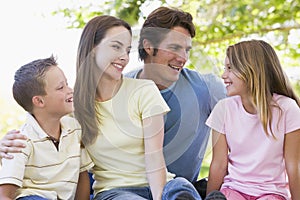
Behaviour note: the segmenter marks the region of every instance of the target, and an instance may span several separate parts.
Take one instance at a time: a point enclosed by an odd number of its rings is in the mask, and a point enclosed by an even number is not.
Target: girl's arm
[[[210,166],[208,181],[207,188],[207,194],[208,194],[214,190],[219,190],[223,182],[224,177],[227,173],[228,159],[228,148],[225,135],[215,131],[216,130],[212,130],[212,149],[213,147],[212,160]]]
[[[2,184],[4,185],[0,185],[0,199],[3,200],[11,200],[15,199],[16,191],[19,187],[15,185],[11,184]]]
[[[89,200],[90,198],[90,181],[89,176],[87,171],[84,171],[79,174],[79,178],[78,182],[77,187],[75,198],[75,200]]]
[[[290,190],[292,199],[296,200],[300,199],[300,189],[299,191],[300,185],[300,129],[297,130],[286,134],[285,133],[284,154],[285,162],[287,174],[288,175],[289,185]]]
[[[145,152],[145,161],[147,177],[151,190],[152,195],[154,200],[158,200],[161,199],[162,192],[165,184],[166,184],[166,167],[163,152],[164,125],[163,114],[162,114],[147,118],[143,120],[143,124]]]

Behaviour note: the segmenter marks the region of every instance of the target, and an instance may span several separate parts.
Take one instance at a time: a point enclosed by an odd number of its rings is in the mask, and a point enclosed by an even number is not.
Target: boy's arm
[[[89,200],[90,198],[90,181],[89,176],[87,171],[84,171],[79,174],[79,178],[78,182],[77,187],[75,198],[75,200]]]
[[[25,148],[25,144],[21,141],[19,140],[26,140],[26,136],[22,134],[20,134],[20,132],[16,130],[13,130],[6,133],[2,139],[1,137],[0,144],[0,158],[12,159],[13,157],[10,153],[20,153],[23,147],[24,148]]]
[[[212,146],[213,150],[212,159],[210,166],[208,181],[207,186],[207,194],[208,194],[214,190],[220,190],[224,178],[227,173],[228,161],[228,148],[225,135],[215,131],[216,130],[212,130]]]
[[[3,200],[11,200],[15,199],[16,191],[19,187],[15,185],[11,184],[2,184],[4,185],[0,185],[0,199]]]
[[[291,194],[292,200],[300,199],[300,189],[299,191],[300,185],[300,167],[299,169],[300,163],[300,129],[297,130],[286,134],[285,135],[284,152],[285,164],[289,182],[289,186]]]
[[[147,177],[150,187],[153,198],[155,200],[161,199],[163,189],[166,182],[166,172],[167,172],[164,158],[163,153],[163,148],[164,128],[163,113],[155,116],[144,119],[143,122],[145,152],[145,161]]]

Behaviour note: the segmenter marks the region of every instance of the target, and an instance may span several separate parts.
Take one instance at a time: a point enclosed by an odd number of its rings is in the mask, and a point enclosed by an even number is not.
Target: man
[[[152,12],[145,21],[140,32],[139,47],[139,57],[144,63],[143,68],[128,73],[126,76],[134,78],[145,79],[149,79],[154,81],[171,110],[166,116],[165,121],[164,154],[167,167],[169,171],[187,179],[195,185],[198,191],[203,190],[197,181],[208,141],[210,129],[204,124],[212,109],[218,100],[225,97],[225,89],[220,79],[211,74],[203,75],[183,67],[189,58],[189,52],[192,47],[192,39],[195,35],[195,28],[190,14],[177,9],[173,9],[165,7],[160,7]],[[200,193],[202,197],[205,195]]]

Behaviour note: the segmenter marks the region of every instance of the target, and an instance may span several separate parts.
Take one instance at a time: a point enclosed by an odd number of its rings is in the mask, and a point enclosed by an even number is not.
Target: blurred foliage
[[[25,119],[25,111],[18,105],[13,101],[14,102],[8,102],[2,99],[0,99],[0,108],[1,112],[0,119],[0,138],[2,138],[2,136],[10,130],[17,129],[24,123]]]
[[[276,50],[284,67],[299,67],[300,59],[300,0],[245,0],[241,1],[237,0],[207,0],[203,1],[195,0],[164,0],[160,1],[156,0],[86,0],[84,1],[70,2],[69,6],[53,11],[53,15],[61,15],[66,21],[68,28],[77,28],[81,29],[90,19],[97,15],[102,15],[106,14],[113,15],[125,20],[133,26],[139,26],[143,21],[150,11],[159,6],[164,6],[177,7],[191,13],[193,15],[197,33],[193,41],[193,45],[188,66],[202,72],[213,72],[217,74],[221,74],[226,47],[237,42],[245,39],[258,38],[263,39],[271,44]],[[9,105],[0,100],[0,108],[2,113],[0,116],[0,139],[8,130],[17,129],[24,123],[25,117],[25,113],[17,104]],[[199,177],[207,177],[211,156],[211,151],[208,147]],[[294,89],[300,97],[300,77],[294,77],[292,81]]]
[[[52,13],[57,15],[62,14],[67,22],[69,28],[82,28],[88,20],[97,15],[107,14],[116,16],[125,20],[133,26],[139,26],[150,12],[152,10],[159,6],[177,7],[191,13],[193,16],[197,34],[193,41],[193,47],[190,57],[190,61],[187,67],[195,69],[202,72],[212,72],[220,74],[223,67],[223,62],[227,46],[242,40],[254,38],[263,39],[271,44],[276,50],[284,67],[299,67],[300,55],[300,0],[267,0],[263,1],[257,0],[245,0],[241,1],[237,0],[207,0],[203,1],[195,0],[164,0],[162,1],[154,0],[87,0],[81,2],[77,2],[67,8],[60,8]],[[296,87],[298,94],[300,94],[300,90]]]

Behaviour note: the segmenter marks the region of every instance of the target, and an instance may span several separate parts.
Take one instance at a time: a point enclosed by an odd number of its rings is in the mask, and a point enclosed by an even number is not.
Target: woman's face
[[[117,26],[111,28],[107,30],[105,36],[99,44],[95,47],[93,51],[95,54],[95,60],[97,65],[102,72],[102,78],[107,77],[105,78],[116,80],[120,79],[122,76],[122,72],[125,67],[129,61],[129,55],[131,47],[132,37],[129,31],[125,27],[121,26]]]

